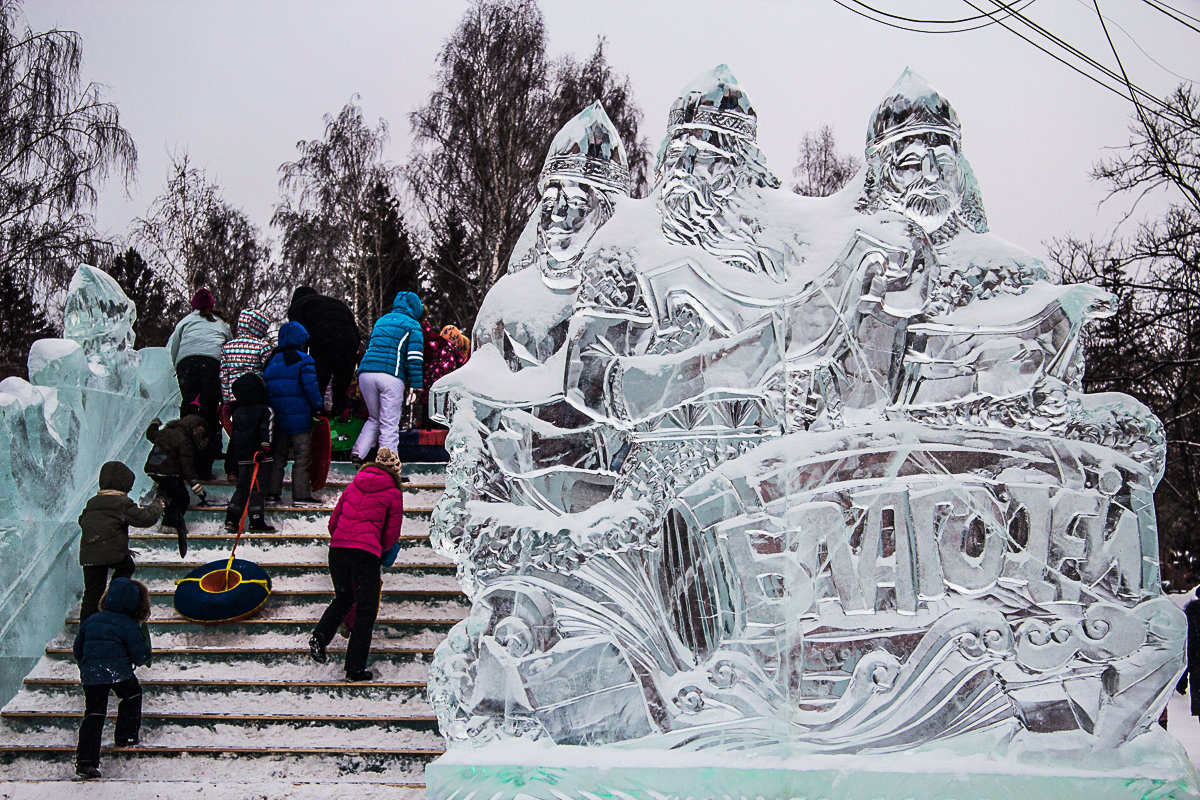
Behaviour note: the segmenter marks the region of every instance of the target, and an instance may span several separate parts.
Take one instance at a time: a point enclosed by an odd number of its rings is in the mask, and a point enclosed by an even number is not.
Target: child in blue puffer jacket
[[[102,777],[98,769],[103,726],[107,712],[109,691],[114,692],[119,698],[114,742],[119,748],[138,745],[141,720],[142,690],[134,671],[134,667],[149,663],[151,656],[149,637],[139,625],[150,617],[150,597],[147,587],[139,581],[117,576],[100,599],[100,611],[81,623],[74,642],[73,652],[80,671],[80,679],[85,695],[84,717],[80,727],[76,758],[76,779],[84,780]]]
[[[293,321],[284,324],[279,331],[279,345],[268,361],[263,373],[269,404],[274,412],[275,419],[271,449],[273,461],[267,487],[267,503],[280,504],[284,472],[289,455],[293,458],[292,479],[293,503],[299,505],[317,503],[312,494],[309,474],[314,413],[323,412],[323,401],[317,380],[314,360],[304,350],[310,337],[302,324]]]

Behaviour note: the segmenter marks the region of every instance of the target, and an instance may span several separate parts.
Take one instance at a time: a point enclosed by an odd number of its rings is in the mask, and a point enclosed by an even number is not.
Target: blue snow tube
[[[265,569],[256,563],[235,558],[214,561],[192,570],[185,578],[178,581],[174,597],[174,607],[179,614],[190,621],[206,624],[214,624],[234,621],[250,616],[263,606],[271,593],[271,580]]]

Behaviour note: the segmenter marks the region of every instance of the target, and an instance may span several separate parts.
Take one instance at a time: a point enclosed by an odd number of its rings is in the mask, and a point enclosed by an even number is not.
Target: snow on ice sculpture
[[[434,385],[433,409],[450,424],[447,489],[432,518],[433,544],[454,561],[473,610],[436,651],[429,692],[454,763],[471,764],[475,749],[513,739],[639,750],[750,752],[766,757],[946,750],[1081,765],[1148,764],[1146,740],[1183,665],[1184,617],[1160,592],[1153,496],[1166,454],[1161,423],[1126,395],[1082,395],[1082,326],[1111,312],[1110,297],[1094,287],[1053,285],[1038,259],[987,231],[980,192],[961,148],[961,125],[948,101],[907,69],[870,119],[864,170],[832,198],[803,198],[778,189],[754,140],[754,106],[723,65],[690,83],[672,107],[652,199],[617,197],[612,213],[577,252],[577,278],[513,267],[484,300],[468,365]],[[458,795],[431,766],[430,797]],[[1182,760],[1180,785],[1192,797],[1195,776]]]

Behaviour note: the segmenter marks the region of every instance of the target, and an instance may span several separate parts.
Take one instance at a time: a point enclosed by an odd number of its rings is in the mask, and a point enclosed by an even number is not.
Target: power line
[[[964,23],[986,18],[992,22],[996,21],[993,12],[984,12],[968,17],[956,19],[922,19],[895,14],[874,8],[868,4],[859,0],[849,0],[857,5],[868,9],[883,16],[917,24],[924,24],[943,25]],[[1025,9],[1035,1],[1028,0]]]
[[[1106,16],[1107,22],[1124,33],[1129,40],[1146,58],[1169,74],[1183,81],[1196,82],[1191,78],[1180,74],[1170,69],[1155,58],[1152,54],[1142,47],[1133,35],[1122,25],[1111,18]],[[1077,3],[1086,8],[1088,7],[1085,0],[1076,0]]]
[[[948,30],[933,30],[910,27],[893,22],[885,17],[917,23],[946,23],[950,20],[936,20],[907,17],[884,11],[860,0],[848,1],[879,16],[875,16],[839,0],[832,0],[838,5],[860,16],[896,29],[921,33],[959,33],[982,28],[997,23],[1032,46],[1091,81],[1124,99],[1129,99],[1125,91],[1126,85],[1134,96],[1138,95],[1155,106],[1151,114],[1178,114],[1168,104],[1151,93],[1123,78],[1116,72],[1028,18],[1022,13],[1033,1],[1020,5],[1020,0],[989,0],[997,8],[993,11],[986,11],[971,0],[962,0],[977,12],[976,16],[963,19],[989,19],[986,23],[969,28]],[[1014,17],[1038,34],[1116,83],[1116,86],[1045,47],[1006,22]]]
[[[1173,165],[1164,170],[1168,179],[1182,189],[1186,200],[1199,212],[1200,206],[1195,188],[1189,186],[1189,182],[1178,174],[1178,166],[1167,151],[1156,130],[1149,122],[1129,80],[1114,43],[1109,33],[1097,0],[1092,1],[1100,21],[1101,26],[1126,83],[1130,90],[1130,97],[1136,108],[1138,117],[1146,134],[1146,139],[1164,165]]]
[[[990,0],[993,4],[1012,11],[1011,16],[1016,18],[1041,35],[1118,83],[1124,83],[1122,77],[1106,66],[1087,55],[1064,40],[1031,21],[1002,0]],[[1120,97],[1128,99],[1124,90],[1106,82],[1040,45],[1003,21],[998,20],[1003,27],[1043,52]],[[1131,89],[1157,106],[1155,113],[1175,113],[1168,104],[1151,93],[1134,84],[1130,84]],[[963,0],[970,6],[982,11],[972,0]]]
[[[959,33],[983,29],[1001,20],[988,12],[982,12],[974,17],[966,18],[970,20],[988,18],[988,22],[969,27],[942,30],[907,26],[895,23],[872,15],[848,4],[842,0],[833,0],[834,3],[855,14],[880,24],[899,30],[929,34],[946,34]],[[904,17],[880,10],[858,0],[847,1],[882,16],[909,21],[916,23],[935,24],[949,24],[954,21],[942,20],[924,20]],[[1022,8],[1026,8],[1036,0],[1028,0]]]
[[[1169,5],[1161,0],[1143,0],[1143,2],[1167,16],[1173,20],[1196,32],[1200,33],[1200,29],[1177,17],[1176,14],[1199,23],[1200,19],[1187,14]]]

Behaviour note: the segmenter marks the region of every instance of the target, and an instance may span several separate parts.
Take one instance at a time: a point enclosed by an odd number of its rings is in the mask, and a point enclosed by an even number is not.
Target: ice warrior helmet
[[[919,75],[906,68],[873,113],[868,126],[865,154],[868,172],[860,209],[869,213],[888,207],[907,215],[940,242],[951,238],[964,228],[979,233],[988,230],[978,185],[962,150],[961,123],[950,102]]]
[[[748,161],[760,164],[765,172],[765,158],[756,146],[757,115],[749,97],[727,65],[721,64],[699,76],[683,88],[669,110],[667,132],[657,155],[656,180],[661,180],[665,168],[669,167],[671,161],[665,158],[671,142],[688,134],[698,134],[709,140],[718,140],[745,152]]]
[[[553,139],[538,181],[539,192],[544,192],[550,180],[557,179],[590,184],[604,190],[617,192],[628,197],[630,186],[630,175],[625,150],[617,129],[597,100],[567,122]]]
[[[594,102],[565,124],[553,140],[539,179],[540,206],[531,223],[536,222],[536,241],[514,268],[519,269],[537,260],[546,284],[556,289],[571,289],[577,285],[580,277],[579,264],[586,246],[599,228],[612,216],[616,196],[629,196],[630,180],[627,157],[618,132],[599,102]]]

